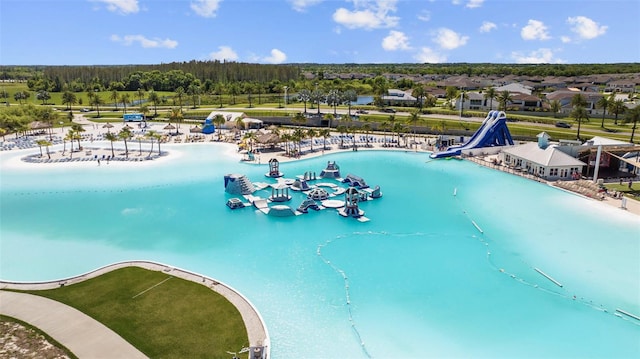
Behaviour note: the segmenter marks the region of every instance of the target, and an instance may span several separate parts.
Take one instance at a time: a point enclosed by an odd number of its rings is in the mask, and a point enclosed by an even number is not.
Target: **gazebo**
[[[268,161],[269,166],[269,172],[265,174],[266,177],[277,178],[282,177],[283,173],[279,171],[279,161],[275,158],[273,158]]]

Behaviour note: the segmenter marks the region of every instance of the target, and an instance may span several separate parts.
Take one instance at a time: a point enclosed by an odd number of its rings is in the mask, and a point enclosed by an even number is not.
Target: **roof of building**
[[[564,153],[553,146],[548,146],[547,148],[543,149],[538,146],[539,143],[531,142],[525,144],[504,149],[503,152],[546,167],[586,166],[586,164]]]
[[[620,146],[618,145],[628,146],[632,146],[633,144],[623,141],[608,138],[597,136],[596,136],[586,142],[582,145],[585,146],[613,145]]]

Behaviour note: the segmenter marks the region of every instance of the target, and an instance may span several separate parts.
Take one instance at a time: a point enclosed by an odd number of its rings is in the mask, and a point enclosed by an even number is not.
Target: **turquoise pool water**
[[[231,148],[199,144],[165,148],[177,155],[152,165],[127,166],[115,163],[98,167],[87,162],[71,168],[48,166],[13,167],[19,153],[0,154],[1,175],[0,210],[0,278],[7,280],[46,280],[75,275],[112,262],[134,259],[154,260],[218,278],[241,291],[257,306],[269,327],[273,358],[462,357],[487,358],[593,357],[622,358],[640,357],[640,322],[614,313],[616,308],[640,314],[640,221],[624,211],[465,161],[447,160],[431,162],[426,154],[360,151],[280,164],[286,177],[324,169],[327,160],[336,160],[344,174],[353,173],[382,188],[384,198],[361,204],[371,222],[362,223],[339,216],[331,209],[292,218],[272,218],[256,212],[253,208],[231,211],[225,205],[224,174],[241,172],[254,181],[265,181],[266,165],[248,165],[222,154]],[[563,284],[561,288],[535,271],[536,267]]]

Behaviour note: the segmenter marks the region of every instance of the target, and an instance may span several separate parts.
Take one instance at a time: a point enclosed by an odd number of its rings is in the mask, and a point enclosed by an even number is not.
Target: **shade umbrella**
[[[176,129],[176,127],[169,123],[169,124],[164,127],[165,130],[172,130]]]
[[[201,127],[195,126],[190,129],[191,134],[192,133],[201,133],[202,131]]]
[[[132,127],[127,124],[123,127],[123,129],[127,129],[130,130],[134,128]]]
[[[107,128],[108,129],[108,133],[110,129],[114,127],[115,126],[109,123],[108,123],[104,125],[103,124],[103,128]]]

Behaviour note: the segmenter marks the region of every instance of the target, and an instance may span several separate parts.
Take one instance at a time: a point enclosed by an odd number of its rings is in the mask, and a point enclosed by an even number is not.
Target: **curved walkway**
[[[127,261],[106,266],[81,275],[61,280],[33,283],[0,281],[0,313],[20,319],[41,329],[81,358],[111,358],[115,357],[138,358],[145,356],[124,340],[105,326],[75,309],[55,301],[32,295],[2,291],[1,289],[34,290],[52,289],[80,282],[120,268],[134,266],[155,271],[159,271],[206,286],[223,296],[233,304],[239,311],[246,326],[250,347],[263,347],[267,358],[270,358],[270,341],[266,325],[255,307],[241,294],[230,286],[205,276],[159,263],[147,261]],[[134,350],[131,354],[126,354],[127,346]],[[118,339],[103,339],[111,334]],[[35,304],[36,300],[27,297],[33,297],[43,300]],[[99,325],[104,329],[97,329]]]
[[[0,291],[0,312],[5,315],[19,319],[32,325],[45,332],[80,358],[146,358],[146,356],[110,329],[99,322],[72,307],[53,300],[35,295],[4,291]]]

